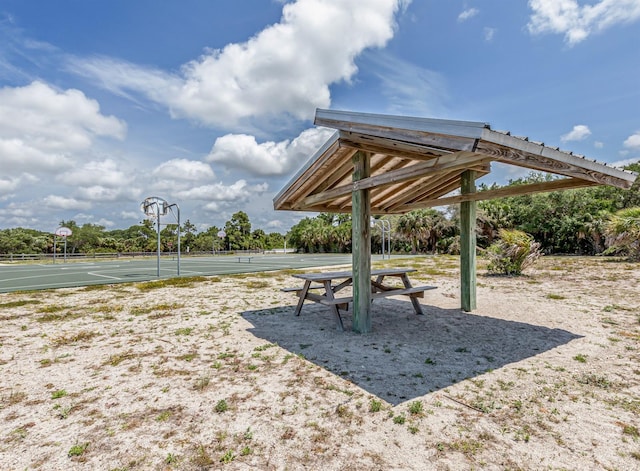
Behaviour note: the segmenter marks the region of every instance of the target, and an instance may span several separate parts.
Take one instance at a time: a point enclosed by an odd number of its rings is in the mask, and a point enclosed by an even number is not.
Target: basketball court
[[[0,293],[16,291],[45,289],[128,282],[138,282],[158,279],[157,258],[131,259],[127,258],[122,260],[74,262],[62,263],[59,259],[55,264],[51,262],[38,264],[0,264]],[[351,265],[351,254],[258,254],[249,256],[237,256],[231,255],[203,257],[182,257],[180,265],[180,277],[223,275],[303,268],[345,265]],[[177,259],[164,256],[160,262],[160,278],[168,278],[177,276]],[[373,255],[373,260],[381,259],[380,255]]]

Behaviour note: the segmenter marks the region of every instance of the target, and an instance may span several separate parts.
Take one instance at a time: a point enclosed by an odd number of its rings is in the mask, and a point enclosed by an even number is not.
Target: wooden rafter
[[[359,181],[309,196],[302,201],[301,207],[313,206],[349,194],[354,191],[376,187],[382,187],[407,181],[416,180],[428,175],[433,176],[443,173],[466,168],[487,162],[491,158],[469,152],[459,152],[440,157],[388,172],[363,179]]]
[[[488,190],[470,194],[453,196],[436,199],[405,206],[405,210],[409,211],[428,207],[443,206],[460,203],[466,201],[478,201],[536,193],[572,189],[599,185],[597,183],[589,181],[571,178],[565,178],[546,182],[510,186],[492,190]]]

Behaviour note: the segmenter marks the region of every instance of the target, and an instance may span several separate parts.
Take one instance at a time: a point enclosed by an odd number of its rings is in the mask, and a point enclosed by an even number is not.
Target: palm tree
[[[401,215],[398,219],[396,230],[400,236],[410,240],[411,242],[411,254],[416,254],[419,241],[425,234],[426,230],[425,210],[417,210]]]
[[[640,207],[622,209],[612,216],[607,228],[609,251],[622,252],[626,252],[630,259],[635,260],[640,260]]]

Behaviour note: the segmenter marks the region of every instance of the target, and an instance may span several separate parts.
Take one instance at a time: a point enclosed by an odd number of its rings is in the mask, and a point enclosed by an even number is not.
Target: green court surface
[[[0,294],[15,291],[44,289],[153,280],[157,278],[157,258],[146,258],[144,259],[124,259],[108,261],[94,261],[61,263],[23,264],[0,264]],[[297,269],[326,266],[351,265],[351,254],[258,254],[249,256],[232,255],[204,257],[182,257],[180,265],[180,276],[202,276],[236,274],[287,269]],[[163,257],[160,262],[160,278],[168,278],[177,276],[177,260]],[[374,255],[373,260],[381,258]]]

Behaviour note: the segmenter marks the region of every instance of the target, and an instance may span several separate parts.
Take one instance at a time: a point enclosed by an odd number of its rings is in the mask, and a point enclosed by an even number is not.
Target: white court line
[[[74,267],[61,267],[60,270],[73,270],[76,268],[80,268],[82,269],[78,271],[80,272],[84,272],[84,270],[92,268],[100,268],[100,266],[98,265],[86,265],[88,266]]]
[[[117,280],[122,280],[122,278],[114,277],[115,276],[104,275],[93,272],[87,272],[88,275],[94,276],[107,278]]]

